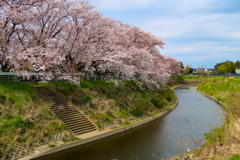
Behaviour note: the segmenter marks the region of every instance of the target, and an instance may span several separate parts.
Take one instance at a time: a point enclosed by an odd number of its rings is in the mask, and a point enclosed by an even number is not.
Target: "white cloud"
[[[239,29],[240,23],[240,13],[233,13],[231,14],[221,14],[199,15],[194,15],[183,17],[171,18],[159,18],[147,20],[142,26],[144,26],[142,28],[149,30],[147,31],[152,31],[152,33],[163,38],[167,38],[178,37],[182,36],[183,39],[189,36],[190,38],[196,37],[215,38],[229,38],[231,39],[236,38],[236,39],[240,38],[240,27]]]
[[[177,0],[179,4],[177,11],[180,12],[191,12],[189,11],[193,12],[192,11],[196,12],[196,10],[198,10],[209,9],[213,7],[212,4],[212,3],[218,1],[216,0],[194,0],[196,1],[190,0]]]
[[[184,44],[180,44],[172,43],[170,45],[166,45],[163,51],[161,52],[164,54],[172,55],[185,54],[187,55],[208,54],[214,53],[216,57],[216,52],[219,55],[223,54],[226,55],[225,53],[230,54],[228,53],[239,52],[240,54],[240,47],[235,47],[225,44],[221,42],[203,41],[193,41],[195,42],[185,43],[185,46],[181,46]]]

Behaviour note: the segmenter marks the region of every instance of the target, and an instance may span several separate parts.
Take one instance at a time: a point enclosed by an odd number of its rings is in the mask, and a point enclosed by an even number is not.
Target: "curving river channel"
[[[186,148],[183,145],[177,146],[177,142],[182,142],[187,140],[185,139],[191,140],[191,136],[195,138],[203,139],[205,133],[211,129],[211,126],[221,126],[221,116],[224,116],[222,110],[221,106],[214,101],[196,91],[196,86],[185,86],[174,89],[179,101],[177,108],[165,116],[145,125],[126,132],[89,144],[68,150],[42,158],[39,158],[39,160],[107,160],[115,159],[122,160],[135,160],[139,159],[144,160],[153,160],[165,158],[170,158],[175,155],[182,155],[183,152],[187,152]],[[191,144],[190,142],[189,147],[198,147]]]

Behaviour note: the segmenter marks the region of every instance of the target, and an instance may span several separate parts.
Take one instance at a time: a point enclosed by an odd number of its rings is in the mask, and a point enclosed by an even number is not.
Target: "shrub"
[[[102,125],[98,122],[96,122],[97,125],[99,129],[103,129]]]
[[[141,106],[139,105],[137,105],[133,108],[132,113],[133,115],[138,116],[142,116],[143,114],[143,110]]]
[[[77,137],[73,137],[67,138],[63,137],[62,140],[64,142],[74,141],[76,140],[80,140],[82,139]]]
[[[128,115],[128,111],[121,109],[119,110],[120,116],[121,117],[126,118]]]
[[[6,96],[4,95],[0,95],[0,102],[1,104],[5,104]]]
[[[126,87],[128,87],[133,91],[137,91],[138,89],[138,87],[134,81],[126,81],[125,84]]]
[[[172,97],[170,96],[169,95],[166,99],[170,102],[172,101]]]
[[[50,144],[49,142],[48,147],[51,148],[57,146],[54,144]]]
[[[166,101],[164,100],[158,101],[160,100],[154,99],[151,100],[151,101],[155,107],[160,108],[162,108],[167,105]]]
[[[93,99],[90,95],[86,95],[84,98],[85,102],[91,102]]]
[[[205,133],[204,135],[204,139],[211,143],[218,142],[216,141],[220,142],[224,142],[226,141],[225,134],[227,130],[228,129],[224,126],[226,125],[224,125],[220,127],[219,128],[215,127],[212,129],[211,129],[209,133]]]
[[[115,118],[114,117],[106,113],[104,113],[101,115],[105,120],[110,121],[111,121]]]
[[[129,125],[131,123],[128,121],[126,121],[121,124],[122,125]]]
[[[31,128],[32,127],[32,123],[27,119],[26,120],[22,120],[20,115],[17,116],[13,119],[10,121],[8,125],[11,126],[13,126],[15,128],[24,128],[22,127]]]

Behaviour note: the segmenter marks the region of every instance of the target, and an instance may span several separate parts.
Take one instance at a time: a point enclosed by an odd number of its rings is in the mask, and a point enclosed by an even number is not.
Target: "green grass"
[[[42,103],[29,87],[33,84],[26,83],[8,82],[1,82],[0,85],[0,159],[3,158],[3,159],[7,157],[14,146],[16,144],[32,146],[34,142],[40,142],[43,138],[47,136],[51,136],[52,134],[64,131],[69,132],[66,125],[62,124],[50,109],[50,104]],[[1,152],[1,147],[3,149]]]
[[[239,97],[240,99],[240,78],[230,79],[222,77],[214,77],[216,78],[212,78],[208,81],[205,81],[200,84],[198,88],[198,90],[216,98],[216,100],[228,105],[224,106],[223,106],[227,114],[226,115],[226,122],[232,121],[240,117],[240,107],[239,109],[240,102]],[[207,136],[206,139],[213,142],[220,141],[219,138],[220,137],[224,138],[224,134],[228,130],[224,129],[225,124],[222,127],[216,128],[212,131],[213,134],[218,133],[214,136]]]
[[[214,98],[218,101],[222,103],[226,114],[225,115],[225,120],[224,124],[220,127],[214,127],[209,133],[205,133],[205,140],[207,141],[204,145],[207,151],[208,150],[213,150],[214,147],[220,144],[224,146],[230,150],[235,150],[231,148],[231,147],[235,145],[239,145],[239,143],[235,139],[233,134],[239,134],[237,130],[234,128],[232,128],[233,125],[240,116],[240,78],[236,78],[232,79],[224,77],[211,77],[202,82],[198,87],[198,90]],[[240,159],[240,155],[234,155],[230,160]],[[205,151],[204,147],[199,149],[199,151]],[[220,155],[223,153],[216,153]],[[229,144],[235,144],[230,146],[229,145]],[[199,152],[200,156],[202,152]]]
[[[149,115],[159,111],[170,103],[175,102],[176,98],[174,92],[168,88],[163,89],[159,90],[160,89],[147,90],[149,89],[141,90],[134,81],[123,81],[118,87],[111,83],[104,81],[81,81],[80,86],[76,86],[76,85],[65,82],[57,82],[50,84],[55,86],[66,98],[96,122],[97,126],[101,129],[105,128],[104,126],[111,123],[116,123],[123,124],[119,119],[123,119],[126,121],[130,121],[130,118],[136,118]],[[147,88],[146,86],[143,87]],[[114,101],[110,102],[107,101]]]
[[[209,78],[206,76],[199,76],[195,75],[197,76],[172,76],[169,81],[170,83],[173,82],[173,83],[177,82],[182,83],[182,82],[190,80],[190,81],[193,80],[193,81],[196,80],[204,80]]]
[[[232,157],[228,159],[230,160],[240,160],[240,155],[238,154],[237,154]]]
[[[81,140],[81,138],[75,137],[71,137],[67,139],[68,138],[63,137],[62,141],[64,142],[68,142],[77,140]]]
[[[108,124],[129,125],[133,120],[142,119],[151,115],[161,112],[161,109],[175,102],[176,97],[173,91],[167,87],[166,88],[149,90],[147,89],[141,91],[134,81],[124,81],[117,87],[114,83],[110,83],[103,81],[82,81],[79,86],[66,82],[55,82],[40,84],[36,85],[43,86],[52,86],[57,90],[70,102],[81,110],[93,120],[100,129],[104,129]],[[6,158],[14,147],[14,144],[26,145],[31,147],[35,141],[40,141],[45,137],[50,136],[55,133],[65,132],[71,137],[67,139],[65,137],[63,141],[71,141],[76,140],[68,129],[55,115],[50,109],[50,104],[44,103],[32,92],[30,88],[33,84],[28,83],[6,82],[0,84],[0,158]]]

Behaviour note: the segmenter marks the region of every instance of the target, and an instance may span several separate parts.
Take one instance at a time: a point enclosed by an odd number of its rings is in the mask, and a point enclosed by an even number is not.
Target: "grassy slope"
[[[6,158],[10,152],[14,147],[15,144],[25,145],[30,146],[36,141],[38,142],[45,137],[58,132],[66,131],[67,134],[71,136],[71,132],[68,132],[67,127],[60,121],[58,119],[50,109],[49,104],[44,103],[40,101],[36,95],[31,91],[29,87],[31,84],[22,83],[6,82],[1,82],[0,85],[0,158]]]
[[[176,100],[175,94],[171,89],[167,88],[163,90],[155,89],[157,90],[151,90],[146,89],[142,91],[133,81],[129,81],[123,82],[116,87],[113,83],[107,83],[103,81],[85,81],[81,83],[81,87],[77,87],[68,83],[64,84],[65,85],[56,83],[52,84],[63,94],[66,95],[67,99],[71,102],[81,110],[92,119],[92,121],[96,123],[99,129],[103,129],[107,127],[116,127],[120,125],[127,125],[134,121],[138,119],[143,119],[148,116],[158,113],[165,109],[168,105],[173,104]],[[65,86],[68,85],[68,87]]]
[[[117,87],[112,83],[108,83],[101,81],[90,81],[86,82],[82,82],[80,87],[69,83],[59,82],[38,85],[49,85],[53,86],[63,94],[70,102],[81,110],[93,120],[101,130],[111,126],[112,128],[123,125],[127,125],[135,121],[160,112],[176,101],[176,97],[174,93],[171,89],[167,88],[163,90],[156,89],[151,91],[147,89],[143,91],[139,89],[137,85],[132,81],[124,82]],[[12,149],[13,149],[15,144],[26,145],[31,146],[36,141],[41,141],[41,139],[54,133],[65,132],[72,138],[73,136],[67,128],[54,114],[49,108],[51,104],[43,103],[29,88],[32,84],[8,82],[5,83],[1,82],[0,85],[0,158],[6,158]]]
[[[201,81],[207,80],[208,78],[209,77],[197,76],[172,76],[169,81],[168,84],[172,85],[170,84],[177,85],[178,83],[180,84],[195,83],[199,83]]]
[[[240,125],[239,121],[240,113],[240,78],[231,79],[220,77],[215,77],[207,79],[199,85],[198,90],[214,98],[218,101],[224,104],[224,108],[226,112],[226,118],[225,122],[222,126],[217,128],[213,128],[210,133],[206,133],[205,136],[206,143],[205,143],[200,147],[191,153],[185,155],[197,159],[230,159],[235,160],[240,159],[239,152],[240,154],[240,145],[239,147],[240,139]]]

